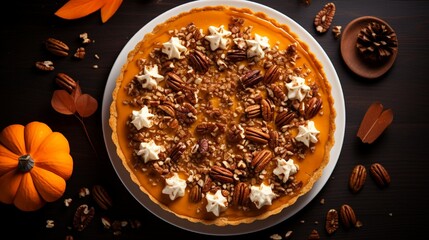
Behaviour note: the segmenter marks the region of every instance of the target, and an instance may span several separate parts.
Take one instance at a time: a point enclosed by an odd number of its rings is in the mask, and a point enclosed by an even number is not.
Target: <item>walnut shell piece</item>
[[[370,173],[373,178],[378,186],[382,188],[387,187],[390,183],[391,179],[389,174],[385,168],[379,163],[373,163],[370,167]]]
[[[317,14],[314,19],[314,25],[316,29],[316,31],[320,33],[324,33],[329,29],[333,19],[336,11],[336,7],[334,3],[330,2],[325,5]]]

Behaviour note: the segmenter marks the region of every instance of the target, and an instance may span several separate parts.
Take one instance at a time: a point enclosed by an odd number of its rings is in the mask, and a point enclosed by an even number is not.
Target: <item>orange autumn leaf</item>
[[[55,15],[64,19],[68,19],[68,20],[81,18],[93,13],[98,10],[101,10],[102,22],[105,23],[117,10],[122,3],[122,0],[70,0],[54,13]]]
[[[76,111],[76,107],[74,98],[65,90],[55,90],[52,97],[51,102],[52,107],[58,112],[67,115],[71,115],[75,113]]]
[[[107,22],[108,19],[110,19],[120,6],[122,4],[122,0],[110,0],[112,1],[107,1],[105,5],[101,8],[101,15],[102,21],[103,23]]]
[[[98,105],[97,101],[91,96],[87,94],[82,94],[76,101],[76,109],[80,116],[83,117],[88,117],[92,115],[97,109]]]

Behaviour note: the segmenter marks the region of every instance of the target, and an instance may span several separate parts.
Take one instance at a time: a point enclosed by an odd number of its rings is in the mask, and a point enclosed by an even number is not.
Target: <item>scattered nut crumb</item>
[[[111,223],[110,221],[107,217],[103,216],[102,218],[101,216],[101,221],[105,229],[110,229],[111,227]]]
[[[88,196],[90,194],[90,190],[88,188],[84,187],[82,187],[79,192],[79,196],[80,198]]]
[[[389,213],[389,216],[392,217],[393,215],[393,213]]]
[[[93,65],[94,70],[95,69],[98,69],[98,65]]]
[[[87,33],[83,33],[78,36],[82,39],[82,43],[84,44],[87,44],[91,42],[91,38],[90,40]]]
[[[314,224],[316,224],[316,225],[320,223],[316,220],[315,222],[314,220]]]
[[[72,199],[70,198],[66,198],[68,199],[64,199],[64,203],[66,207],[69,207],[71,202],[72,202]]]
[[[270,236],[271,239],[276,240],[281,240],[282,238],[282,236],[278,234],[274,234]]]
[[[36,68],[43,71],[53,71],[55,69],[54,65],[52,61],[47,60],[45,61],[39,61],[35,63]]]
[[[292,236],[293,232],[294,231],[290,230],[286,232],[285,237],[286,239],[290,239]]]
[[[75,58],[80,59],[84,59],[86,52],[85,53],[85,48],[83,47],[79,47],[76,51],[74,55]]]
[[[335,38],[337,39],[339,38],[341,34],[341,30],[342,26],[334,26],[332,29],[332,33],[333,33]]]
[[[54,226],[54,220],[47,220],[46,223],[46,228],[53,228]]]
[[[357,228],[359,228],[363,226],[363,223],[359,220],[357,220],[355,226]]]
[[[305,220],[300,220],[300,224],[301,222],[302,224],[305,223]]]
[[[98,60],[99,59],[100,59],[99,55],[98,54],[94,54],[94,58]]]
[[[321,205],[325,204],[325,199],[323,197],[320,201],[320,204],[323,204]]]

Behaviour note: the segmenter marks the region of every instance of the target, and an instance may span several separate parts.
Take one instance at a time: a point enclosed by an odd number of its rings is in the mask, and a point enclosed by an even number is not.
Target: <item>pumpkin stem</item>
[[[18,159],[18,170],[22,172],[27,172],[31,170],[34,166],[34,161],[29,154],[25,154],[27,155],[20,156]]]

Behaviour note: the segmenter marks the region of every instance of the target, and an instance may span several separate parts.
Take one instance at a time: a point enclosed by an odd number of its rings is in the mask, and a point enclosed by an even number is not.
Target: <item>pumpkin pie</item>
[[[286,25],[281,24],[262,13],[256,13],[249,9],[223,6],[212,6],[194,9],[173,17],[155,27],[152,33],[146,34],[130,53],[117,79],[110,108],[109,124],[113,131],[112,138],[118,154],[131,178],[150,199],[165,210],[190,221],[219,226],[243,224],[267,218],[294,204],[299,197],[310,191],[328,163],[335,129],[335,111],[329,81],[326,77],[322,66],[309,49]]]

